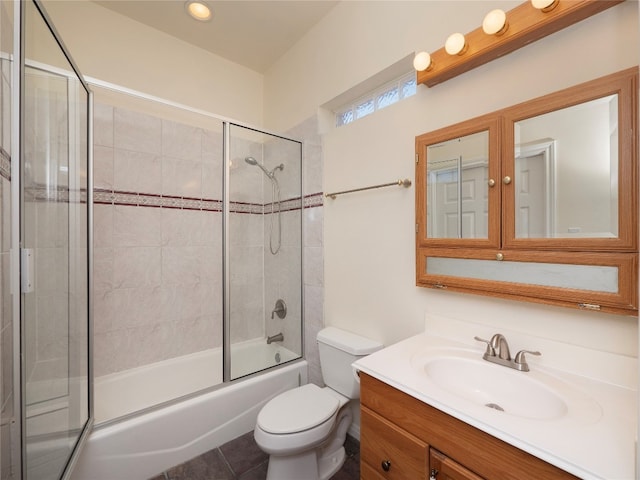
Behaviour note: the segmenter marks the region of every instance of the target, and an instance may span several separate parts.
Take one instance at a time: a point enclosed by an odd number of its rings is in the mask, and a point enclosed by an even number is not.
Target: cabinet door
[[[498,248],[500,240],[500,129],[501,119],[494,114],[463,122],[453,126],[416,137],[416,206],[418,246],[441,247],[448,246],[491,247]]]
[[[508,108],[504,112],[502,176],[511,180],[503,185],[503,248],[540,249],[562,251],[637,251],[637,67],[610,75]]]
[[[484,479],[440,452],[430,447],[429,456],[429,460],[430,480],[482,480]]]
[[[375,479],[399,480],[414,479],[427,479],[427,453],[428,445],[365,407],[361,409],[361,440],[360,451],[362,467],[361,476],[362,480]]]

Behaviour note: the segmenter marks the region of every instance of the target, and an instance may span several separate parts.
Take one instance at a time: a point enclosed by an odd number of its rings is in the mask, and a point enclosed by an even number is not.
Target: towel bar
[[[412,182],[408,179],[398,180],[394,182],[359,188],[337,192],[332,193],[328,193],[324,196],[329,198],[334,199],[339,195],[368,190],[381,188],[395,185],[400,186],[407,188],[411,186]]]

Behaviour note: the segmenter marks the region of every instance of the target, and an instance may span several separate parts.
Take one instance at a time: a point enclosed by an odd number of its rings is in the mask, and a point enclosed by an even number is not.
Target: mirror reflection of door
[[[460,157],[445,162],[447,165],[438,169],[432,169],[429,176],[433,191],[433,195],[430,201],[433,205],[433,223],[429,230],[432,238],[487,238],[488,214],[488,197],[486,189],[482,187],[488,180],[488,168],[487,161],[466,162]]]
[[[549,138],[536,142],[516,147],[515,163],[516,207],[516,237],[521,238],[547,238],[554,235],[555,227],[555,175],[554,160],[555,142]]]
[[[427,147],[427,234],[429,238],[488,238],[488,132],[485,131]]]
[[[514,125],[514,134],[516,141],[515,173],[516,181],[516,238],[614,238],[618,236],[618,144],[619,140],[618,123],[618,95],[607,96],[517,121]],[[538,153],[542,155],[538,164],[533,158]],[[546,151],[545,146],[549,141],[554,143]],[[539,177],[546,172],[546,178]]]

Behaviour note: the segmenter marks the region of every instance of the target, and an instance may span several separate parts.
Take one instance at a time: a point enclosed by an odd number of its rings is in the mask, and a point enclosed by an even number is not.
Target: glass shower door
[[[35,3],[23,3],[25,37],[21,111],[22,149],[20,180],[21,184],[21,291],[23,415],[23,478],[30,480],[55,480],[64,476],[78,442],[89,423],[89,216],[88,179],[89,94]]]
[[[302,214],[303,210],[302,187],[302,146],[300,142],[237,125],[231,124],[229,128],[227,184],[228,206],[226,245],[226,310],[229,374],[230,379],[235,379],[302,357]]]

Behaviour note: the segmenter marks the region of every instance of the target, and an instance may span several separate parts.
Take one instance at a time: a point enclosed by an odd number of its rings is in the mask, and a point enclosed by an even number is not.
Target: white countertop
[[[416,364],[422,353],[436,349],[459,352],[463,355],[476,355],[481,360],[484,349],[480,346],[472,346],[434,335],[420,334],[395,344],[355,362],[354,367],[446,413],[583,479],[635,480],[635,463],[637,415],[637,392],[631,389],[537,365],[531,365],[531,372],[515,372],[519,375],[530,375],[557,380],[559,385],[587,400],[579,405],[581,412],[577,417],[570,415],[550,420],[525,418],[498,411],[464,399],[434,384]]]

